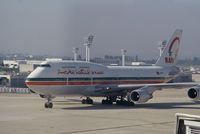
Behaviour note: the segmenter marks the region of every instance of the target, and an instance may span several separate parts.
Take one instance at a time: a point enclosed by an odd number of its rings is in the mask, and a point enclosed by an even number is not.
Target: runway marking
[[[94,118],[98,119],[102,119],[111,120],[109,119],[113,120],[117,120],[118,122],[118,120],[131,121],[136,120],[146,122],[153,123],[146,120],[142,120],[137,118],[132,119],[128,118],[121,118],[111,117],[97,116],[93,115],[95,116],[90,115],[86,115],[74,114],[70,114],[73,116],[77,117],[78,116],[84,118],[90,118],[94,119]]]
[[[127,118],[122,118],[110,117],[98,116],[92,115],[94,116],[90,115],[86,115],[74,114],[70,114],[73,116],[78,117],[78,116],[82,118],[88,118],[95,119],[93,118],[98,119],[102,119],[111,120],[115,120],[120,121],[118,120],[129,121],[133,121],[137,120],[143,122],[150,123],[151,124],[155,124],[151,121],[142,119],[138,118],[140,119],[136,118],[131,118],[133,119]],[[167,122],[172,122],[170,121],[164,121]],[[161,123],[160,125],[162,125]]]
[[[93,129],[86,130],[74,131],[63,133],[59,133],[62,134],[75,134],[79,133],[90,132],[101,131],[106,130],[119,129],[124,128],[137,127],[151,125],[159,125],[172,124],[176,122],[174,121],[170,121],[168,122],[164,122],[150,123],[139,124],[133,125],[127,125],[112,127],[103,128]]]

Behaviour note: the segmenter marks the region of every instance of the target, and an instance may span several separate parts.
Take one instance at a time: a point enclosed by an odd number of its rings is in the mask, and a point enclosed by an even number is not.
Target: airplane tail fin
[[[174,32],[174,33],[164,49],[161,55],[158,59],[155,65],[164,66],[172,66],[176,64],[176,62],[178,54],[180,43],[181,38],[182,34],[182,30],[178,29]]]

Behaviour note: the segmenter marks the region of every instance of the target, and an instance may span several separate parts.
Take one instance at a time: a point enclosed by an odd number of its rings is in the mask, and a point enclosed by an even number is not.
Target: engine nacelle
[[[150,99],[152,98],[152,94],[149,94],[147,91],[139,89],[137,90],[135,90],[130,93],[128,97],[128,98],[130,101],[139,103],[146,102]]]
[[[194,100],[200,100],[200,87],[196,86],[197,87],[193,87],[188,90],[188,94],[189,98],[193,99]]]

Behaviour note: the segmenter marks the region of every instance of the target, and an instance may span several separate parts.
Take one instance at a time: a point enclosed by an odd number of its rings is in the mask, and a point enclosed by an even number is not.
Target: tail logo
[[[174,63],[178,53],[178,46],[180,42],[180,41],[179,37],[175,37],[171,43],[169,47],[168,54],[169,55],[165,57],[165,63]],[[178,43],[177,44],[174,42],[178,41]]]

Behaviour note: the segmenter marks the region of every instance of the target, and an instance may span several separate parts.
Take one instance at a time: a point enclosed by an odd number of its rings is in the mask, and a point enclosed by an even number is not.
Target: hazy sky
[[[85,48],[82,46],[84,37],[91,33],[95,34],[94,45],[91,51],[91,56],[102,56],[106,54],[115,55],[120,55],[120,49],[123,48],[128,50],[128,55],[138,55],[145,58],[151,57],[156,58],[159,54],[157,47],[158,41],[165,39],[168,40],[176,28],[183,29],[183,37],[181,43],[181,49],[180,58],[200,56],[200,0],[0,0],[0,52],[13,52],[37,54],[42,54],[66,56],[72,56],[72,47],[79,47],[81,55],[85,56]]]

